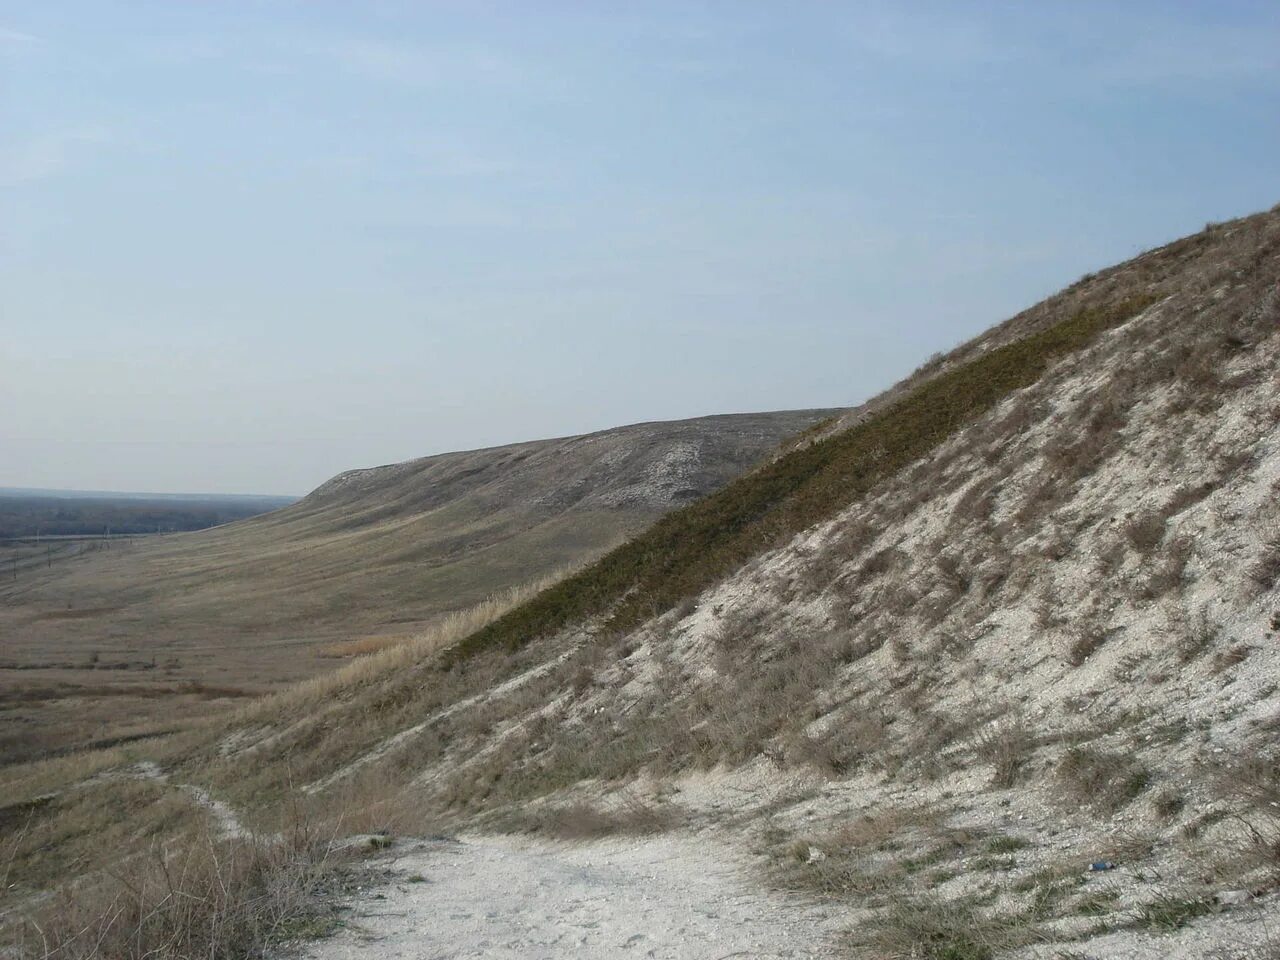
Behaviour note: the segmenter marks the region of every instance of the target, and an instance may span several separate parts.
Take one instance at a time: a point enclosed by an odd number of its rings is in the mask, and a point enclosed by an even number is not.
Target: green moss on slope
[[[1079,312],[1049,328],[987,352],[925,382],[868,420],[789,454],[737,480],[720,491],[662,518],[653,527],[459,643],[446,656],[451,664],[493,647],[514,649],[572,623],[611,612],[609,626],[621,629],[635,624],[708,587],[757,554],[849,506],[880,481],[922,457],[1018,389],[1034,383],[1054,361],[1091,343],[1099,334],[1138,314],[1156,299],[1141,295]]]

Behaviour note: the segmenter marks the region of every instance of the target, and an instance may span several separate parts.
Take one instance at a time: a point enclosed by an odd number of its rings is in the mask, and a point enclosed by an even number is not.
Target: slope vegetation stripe
[[[1058,324],[996,349],[925,382],[890,407],[862,423],[796,451],[736,481],[711,496],[664,517],[646,532],[611,552],[581,572],[537,596],[450,649],[445,660],[452,664],[493,647],[514,649],[572,623],[613,610],[609,625],[619,629],[631,626],[704,589],[754,555],[849,505],[876,483],[929,452],[1015,390],[1033,384],[1056,359],[1088,346],[1103,332],[1133,318],[1158,300],[1154,295],[1139,294],[1105,305],[1083,309]]]

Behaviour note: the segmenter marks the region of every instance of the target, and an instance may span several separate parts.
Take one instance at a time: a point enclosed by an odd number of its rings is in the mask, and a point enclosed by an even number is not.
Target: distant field
[[[245,520],[283,501],[255,498],[61,496],[47,491],[0,491],[0,529],[20,538],[0,542],[0,766],[144,736],[333,668],[344,660],[406,642],[446,617],[505,591],[570,570],[606,552],[672,508],[717,489],[776,450],[780,442],[840,411],[762,413],[634,425],[594,434],[434,456],[340,475],[295,504]]]
[[[241,688],[204,683],[175,658],[120,642],[127,629],[110,619],[121,603],[108,593],[89,606],[77,605],[75,590],[64,590],[58,602],[26,610],[27,588],[36,578],[53,579],[88,564],[115,566],[137,555],[147,542],[158,546],[168,535],[205,529],[262,514],[289,505],[295,499],[279,497],[129,494],[0,489],[0,700],[0,758],[23,759],[55,755],[69,742],[124,742],[172,724],[173,718],[192,715],[212,700],[243,696]],[[69,628],[91,627],[82,644],[59,642]],[[158,624],[138,624],[144,636]]]
[[[28,538],[105,537],[199,530],[265,513],[289,505],[296,497],[124,494],[30,490],[0,488],[0,542]]]

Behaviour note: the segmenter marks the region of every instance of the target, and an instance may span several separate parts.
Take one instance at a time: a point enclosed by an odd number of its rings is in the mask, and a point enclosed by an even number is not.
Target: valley
[[[1280,498],[1280,208],[1207,229],[1088,277],[920,369],[885,394],[837,416],[799,414],[805,430],[695,497],[647,466],[616,484],[617,459],[591,456],[588,481],[568,483],[557,452],[554,483],[530,497],[519,448],[342,475],[286,512],[192,537],[203,555],[255,543],[215,562],[256,568],[253,587],[278,624],[326,624],[305,642],[351,643],[350,629],[389,628],[395,610],[420,632],[333,668],[238,701],[138,740],[92,745],[0,767],[11,876],[4,907],[21,950],[39,929],[60,956],[92,956],[85,944],[180,937],[187,953],[308,952],[319,958],[371,957],[391,943],[410,956],[559,955],[571,947],[623,954],[649,929],[653,956],[790,955],[955,958],[1118,957],[1275,956],[1272,924],[1280,897],[1280,791],[1274,733],[1280,720]],[[429,592],[361,608],[299,589],[337,554],[377,567],[374,545],[401,544],[400,560],[453,557],[474,575],[490,544],[547,543],[498,532],[469,492],[482,489],[550,523],[636,502],[638,488],[665,505],[617,546],[595,539],[570,565],[544,550],[500,593],[483,577],[462,608],[431,621]],[[394,531],[460,515],[425,552]],[[668,915],[687,896],[690,922],[658,928],[645,910]],[[283,532],[292,526],[318,538],[295,557]],[[193,609],[216,598],[188,566]],[[444,908],[446,945],[421,938]],[[244,585],[230,617],[255,616]],[[657,443],[659,463],[691,462]],[[293,580],[261,575],[279,562]]]
[[[589,435],[437,456],[343,474],[283,510],[201,531],[112,540],[26,542],[0,547],[0,631],[0,759],[11,762],[174,732],[210,712],[328,671],[352,658],[410,642],[449,615],[581,565],[620,542],[663,513],[713,490],[775,451],[783,440],[835,415],[839,411],[794,411],[634,425]]]

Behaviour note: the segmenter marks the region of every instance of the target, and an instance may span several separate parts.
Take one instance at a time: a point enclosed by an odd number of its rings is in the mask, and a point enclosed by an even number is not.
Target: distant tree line
[[[143,498],[72,498],[32,495],[0,495],[0,539],[20,537],[114,534],[133,535],[198,530],[260,514],[284,505],[290,501],[262,498],[185,500],[170,498],[151,500]]]

